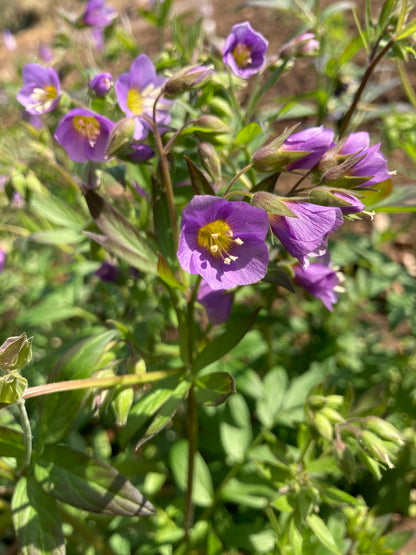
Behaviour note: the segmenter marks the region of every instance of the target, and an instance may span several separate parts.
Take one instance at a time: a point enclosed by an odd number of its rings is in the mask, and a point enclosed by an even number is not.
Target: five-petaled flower
[[[57,105],[59,101],[60,91],[60,84],[58,76],[55,70],[51,67],[45,68],[38,64],[27,64],[22,68],[22,73],[24,85],[17,94],[17,100],[24,106],[26,111],[33,115],[37,115],[44,114],[53,110]]]
[[[153,119],[153,109],[155,101],[159,95],[163,84],[165,83],[165,78],[156,75],[156,70],[151,60],[145,54],[141,54],[135,59],[130,68],[129,73],[122,74],[117,80],[115,84],[115,90],[120,108],[128,117],[135,118],[136,124],[136,130],[134,136],[135,140],[140,140],[146,137],[151,124],[145,118]],[[158,100],[156,115],[156,124],[162,126],[169,124],[170,120],[170,115],[168,111],[172,102],[162,98]]]
[[[328,236],[339,228],[343,223],[343,219],[342,212],[340,208],[322,206],[305,202],[293,201],[288,199],[283,202],[296,217],[282,216],[274,214],[269,214],[270,225],[273,232],[291,255],[299,260],[303,266],[309,267],[309,256],[320,256],[326,253]]]
[[[101,162],[106,161],[106,150],[110,134],[115,124],[110,120],[103,116],[83,108],[75,108],[66,114],[66,115],[59,124],[55,132],[55,138],[60,145],[66,150],[70,158],[76,162],[84,162],[88,161]]]
[[[89,0],[86,9],[82,18],[82,23],[87,26],[91,27],[100,28],[104,28],[110,25],[116,17],[117,13],[114,9],[107,5],[106,7],[105,0]]]
[[[225,42],[223,53],[223,62],[230,67],[233,72],[243,78],[247,79],[254,74],[258,73],[264,65],[268,46],[268,42],[263,35],[256,31],[251,26],[248,21],[234,25]]]
[[[269,228],[267,212],[241,201],[231,201],[208,195],[195,196],[185,208],[182,217],[182,227],[178,251],[178,259],[183,269],[193,274],[200,274],[212,289],[230,289],[236,286],[254,283],[261,280],[266,274],[268,263],[268,250],[265,240]]]

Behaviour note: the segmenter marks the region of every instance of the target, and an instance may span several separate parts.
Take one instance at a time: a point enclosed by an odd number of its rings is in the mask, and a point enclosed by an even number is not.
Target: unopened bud
[[[322,414],[322,412],[317,412],[313,418],[315,427],[320,435],[326,439],[332,442],[333,434],[333,427],[327,417]]]
[[[341,407],[343,405],[344,401],[344,397],[342,395],[338,395],[332,394],[334,395],[328,395],[326,398],[328,406],[332,408],[337,409]]]
[[[215,116],[209,115],[203,115],[194,121],[195,126],[199,127],[207,132],[214,133],[231,133],[232,129],[227,125],[219,118]]]
[[[345,420],[344,419],[340,413],[334,409],[329,406],[326,406],[320,411],[330,422],[335,423],[343,422]]]
[[[124,153],[132,141],[133,139],[136,127],[136,123],[134,119],[130,118],[124,118],[117,123],[110,134],[106,151],[106,156],[109,157]]]
[[[382,439],[385,440],[390,441],[400,446],[405,443],[405,436],[398,431],[393,425],[386,421],[380,418],[373,416],[367,416],[364,421],[365,426],[372,432]]]
[[[270,214],[274,214],[282,216],[291,217],[297,217],[288,207],[284,200],[290,200],[264,191],[260,191],[253,194],[251,201],[252,205],[265,210]]]
[[[327,398],[321,395],[311,395],[308,399],[308,403],[309,407],[313,410],[318,410],[326,406],[327,402]]]
[[[360,441],[366,450],[369,455],[378,461],[386,465],[390,468],[393,468],[394,466],[390,459],[391,453],[384,442],[377,436],[373,433],[364,429],[360,434]]]
[[[304,33],[296,37],[282,46],[280,50],[279,55],[282,59],[287,59],[295,57],[299,57],[309,55],[315,52],[319,47],[319,42],[315,38],[314,33],[308,32],[309,33]]]
[[[221,162],[217,152],[215,148],[212,144],[204,142],[199,145],[198,149],[198,153],[202,163],[207,172],[208,172],[214,181],[215,182],[219,182],[221,179]]]
[[[25,366],[32,358],[32,351],[31,346],[33,337],[27,339],[26,332],[18,336],[9,337],[0,347],[0,370],[7,372],[15,370],[19,370]]]
[[[167,79],[162,89],[163,95],[170,97],[174,97],[181,94],[187,90],[200,86],[206,82],[209,76],[213,71],[213,66],[192,65],[194,66],[187,66]]]

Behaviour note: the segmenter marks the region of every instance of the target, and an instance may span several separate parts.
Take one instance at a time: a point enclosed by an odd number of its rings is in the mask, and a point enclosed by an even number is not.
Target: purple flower
[[[58,76],[55,70],[51,67],[45,68],[37,64],[28,64],[23,67],[22,73],[24,85],[17,94],[17,99],[25,108],[30,114],[37,115],[43,114],[51,111],[57,106],[60,94],[60,85]]]
[[[328,236],[339,228],[343,222],[342,212],[340,208],[329,207],[317,205],[305,202],[292,201],[288,200],[284,202],[287,206],[296,217],[290,217],[273,214],[269,214],[270,225],[273,232],[291,255],[299,260],[303,266],[308,267],[309,263],[308,256],[320,256],[326,253]]]
[[[307,32],[302,34],[298,36],[286,43],[282,46],[279,52],[280,57],[285,59],[287,58],[303,56],[308,55],[316,51],[319,47],[319,42],[315,38],[315,33]]]
[[[234,25],[230,33],[225,42],[223,53],[223,60],[225,64],[229,66],[234,73],[242,78],[247,79],[252,75],[260,71],[265,62],[266,53],[268,46],[268,42],[263,35],[256,31],[251,27],[250,22],[246,22]]]
[[[198,290],[197,299],[200,304],[204,307],[211,323],[215,325],[223,323],[228,320],[232,307],[234,294],[225,290],[213,290],[205,280],[202,281]]]
[[[84,14],[82,18],[82,23],[87,26],[93,27],[104,28],[110,25],[117,15],[117,13],[114,9],[110,7],[105,5],[105,0],[89,0]]]
[[[365,206],[357,197],[351,194],[344,191],[338,191],[334,190],[332,194],[349,204],[339,207],[343,214],[349,214],[356,213],[360,212],[364,210]]]
[[[179,261],[183,269],[193,274],[198,274],[202,276],[213,290],[230,289],[238,285],[244,285],[254,283],[262,279],[267,271],[268,261],[268,251],[265,241],[269,226],[267,212],[240,201],[231,202],[224,199],[206,195],[194,197],[183,211],[181,232],[178,253]]]
[[[115,89],[119,106],[126,116],[135,118],[136,124],[136,130],[134,136],[135,140],[140,140],[146,137],[151,126],[142,116],[153,119],[153,108],[155,101],[158,96],[165,81],[165,78],[157,76],[155,68],[151,60],[144,54],[140,54],[131,65],[129,73],[122,74],[117,80],[115,84]],[[164,126],[170,122],[170,113],[167,111],[172,103],[164,99],[158,101],[158,105],[156,113],[156,124]]]
[[[59,124],[55,132],[55,138],[60,145],[67,151],[69,157],[76,162],[84,162],[89,161],[102,162],[106,160],[105,153],[110,133],[114,126],[113,122],[105,117],[83,108],[75,108],[66,114]]]
[[[16,48],[16,42],[15,38],[9,29],[4,29],[2,33],[3,42],[6,49],[10,51],[14,51]]]
[[[300,266],[294,266],[295,278],[295,282],[315,297],[321,299],[326,308],[331,311],[333,310],[333,304],[337,302],[338,296],[335,290],[339,286],[340,282],[338,275],[330,266],[330,263],[328,259],[328,265],[321,263],[313,263],[307,268]]]
[[[121,272],[118,266],[108,262],[104,261],[100,267],[95,271],[95,275],[97,275],[102,281],[109,282],[116,282],[120,276]]]
[[[290,164],[286,168],[287,170],[302,169],[311,169],[319,162],[322,157],[330,148],[334,146],[333,139],[333,131],[321,127],[313,127],[289,136],[280,147],[278,151],[289,152],[305,152],[305,156],[298,160]]]
[[[346,155],[357,154],[357,158],[365,155],[363,159],[359,160],[353,167],[348,170],[347,175],[361,177],[369,177],[369,180],[360,186],[363,187],[370,187],[391,178],[387,166],[387,161],[383,154],[379,151],[380,143],[370,147],[370,140],[368,132],[360,132],[350,134],[338,152],[341,155]]]
[[[39,57],[41,58],[43,62],[47,63],[51,61],[54,57],[53,51],[52,50],[47,44],[43,43],[39,46]]]
[[[95,75],[89,82],[88,86],[90,90],[98,97],[105,97],[110,91],[114,84],[112,76],[110,73],[105,72],[101,73]]]
[[[132,162],[141,163],[145,162],[152,158],[155,154],[154,150],[148,145],[141,143],[136,143],[132,142],[127,150],[123,155],[122,158]]]
[[[4,268],[5,268],[6,256],[6,250],[0,247],[0,273],[3,272]]]

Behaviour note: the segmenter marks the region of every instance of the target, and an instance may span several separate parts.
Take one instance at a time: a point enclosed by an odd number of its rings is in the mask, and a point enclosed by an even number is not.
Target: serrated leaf
[[[57,504],[55,499],[43,491],[39,484],[30,477],[22,477],[17,484],[12,500],[11,506],[13,523],[20,547],[19,554],[24,555],[64,555],[66,551]]]
[[[198,403],[210,406],[214,406],[219,405],[226,401],[231,394],[235,392],[235,385],[233,376],[226,372],[214,372],[198,377],[195,383],[195,395]]]
[[[91,376],[98,361],[111,340],[117,335],[117,331],[106,331],[85,339],[75,345],[65,352],[54,368],[50,377],[50,381],[60,381],[87,378]],[[85,394],[84,389],[52,394],[44,397],[42,401],[39,419],[39,432],[40,440],[49,443],[56,443],[65,435],[72,425]]]
[[[118,210],[93,191],[89,189],[84,191],[85,198],[92,217],[98,227],[104,235],[105,239],[99,244],[103,244],[114,254],[145,273],[151,273],[155,274],[157,271],[157,261],[156,254],[141,232],[134,227]]]
[[[23,456],[24,452],[24,442],[22,433],[18,431],[4,426],[0,426],[0,457],[11,457],[19,459]]]
[[[45,447],[41,458],[35,466],[35,475],[42,486],[47,492],[63,502],[80,509],[96,513],[129,516],[147,516],[155,513],[155,509],[132,484],[113,467],[101,461],[96,460],[83,453],[62,445],[54,445]]]
[[[192,500],[195,505],[206,507],[210,506],[212,502],[214,494],[214,489],[210,473],[207,465],[199,452],[196,452],[194,466],[194,480],[192,496]],[[181,440],[172,447],[169,453],[169,458],[170,464],[176,484],[181,491],[185,492],[187,486],[188,464],[188,452],[189,448],[187,440]]]
[[[190,387],[190,383],[182,380],[171,394],[166,403],[162,406],[143,436],[137,444],[135,449],[138,450],[147,441],[159,433],[170,421],[183,401]]]
[[[309,514],[306,518],[307,523],[319,541],[333,553],[336,555],[343,555],[336,544],[332,534],[324,522],[319,516],[314,514]]]
[[[193,367],[195,371],[198,371],[219,359],[223,356],[231,351],[241,340],[249,330],[253,324],[259,311],[258,309],[248,316],[239,319],[239,324],[235,325],[234,321],[229,320],[226,326],[226,331],[218,337],[214,338],[212,342],[207,345],[197,356],[194,362]]]

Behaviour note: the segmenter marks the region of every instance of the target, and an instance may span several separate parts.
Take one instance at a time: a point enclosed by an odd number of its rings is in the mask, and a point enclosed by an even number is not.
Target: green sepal
[[[31,346],[33,337],[29,338],[28,339],[25,332],[18,336],[9,337],[0,347],[0,369],[7,372],[15,370],[19,370],[25,366],[32,358],[32,351]]]
[[[21,399],[28,386],[27,380],[20,375],[17,371],[12,371],[0,377],[0,409],[10,404],[14,404]]]

